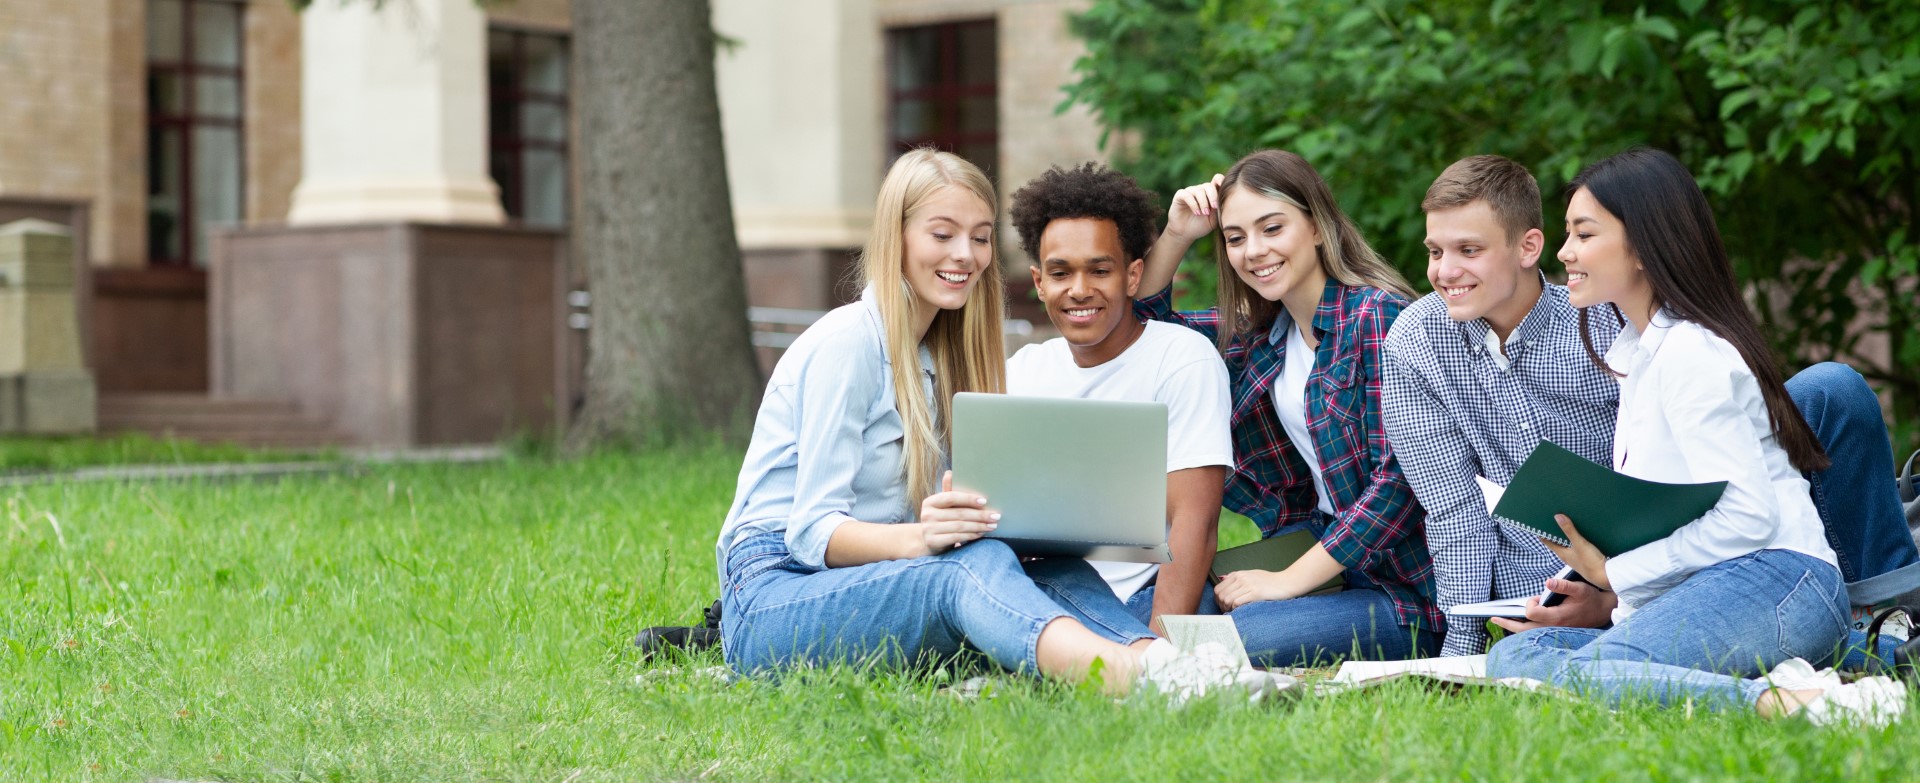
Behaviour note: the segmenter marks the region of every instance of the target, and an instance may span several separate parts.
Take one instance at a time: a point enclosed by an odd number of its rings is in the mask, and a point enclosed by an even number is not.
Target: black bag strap
[[[1902,502],[1911,503],[1920,498],[1920,475],[1916,475],[1916,468],[1920,466],[1920,450],[1916,450],[1909,458],[1902,469],[1896,482]]]
[[[1885,623],[1896,614],[1906,614],[1910,624],[1920,621],[1920,608],[1902,604],[1877,611],[1867,630],[1868,672],[1873,673],[1891,673],[1915,683],[1920,683],[1920,636],[1910,638],[1896,649],[1891,662],[1879,658],[1881,632]]]

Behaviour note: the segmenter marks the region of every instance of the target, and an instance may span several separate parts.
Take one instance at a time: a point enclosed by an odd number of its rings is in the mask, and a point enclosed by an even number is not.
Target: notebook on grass
[[[1502,488],[1483,477],[1477,477],[1495,521],[1517,532],[1542,538],[1565,547],[1568,543],[1555,520],[1555,514],[1565,514],[1582,534],[1604,554],[1613,557],[1664,537],[1714,508],[1727,486],[1725,481],[1696,484],[1671,484],[1629,477],[1585,459],[1553,443],[1542,440],[1517,472],[1509,486]]]
[[[1314,546],[1319,540],[1311,531],[1302,529],[1284,533],[1252,543],[1216,552],[1210,570],[1210,578],[1215,584],[1228,573],[1245,570],[1281,571],[1290,566]],[[1317,595],[1340,591],[1344,585],[1344,577],[1337,574],[1308,594]]]

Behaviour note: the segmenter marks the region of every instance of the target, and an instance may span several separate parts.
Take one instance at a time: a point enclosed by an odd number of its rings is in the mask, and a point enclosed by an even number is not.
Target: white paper
[[[1396,661],[1346,661],[1332,678],[1336,683],[1354,684],[1402,674],[1437,675],[1481,679],[1486,678],[1486,665],[1487,655],[1419,659]]]
[[[1160,619],[1170,641],[1184,653],[1191,653],[1199,644],[1212,643],[1220,645],[1234,654],[1242,667],[1252,667],[1232,617],[1225,615],[1161,615]]]
[[[1489,514],[1493,513],[1504,493],[1505,487],[1497,484],[1483,476],[1475,476],[1475,480],[1483,494],[1487,510]]]
[[[1476,618],[1485,618],[1498,617],[1518,619],[1525,619],[1529,597],[1517,597],[1455,606],[1446,613],[1451,617]]]

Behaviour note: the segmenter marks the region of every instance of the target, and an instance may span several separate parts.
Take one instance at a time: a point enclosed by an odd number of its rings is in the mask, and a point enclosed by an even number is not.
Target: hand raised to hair
[[[1224,179],[1224,175],[1216,174],[1210,181],[1184,188],[1175,193],[1169,208],[1166,233],[1176,239],[1187,242],[1191,242],[1213,231],[1218,224],[1218,212],[1221,196],[1219,185]]]

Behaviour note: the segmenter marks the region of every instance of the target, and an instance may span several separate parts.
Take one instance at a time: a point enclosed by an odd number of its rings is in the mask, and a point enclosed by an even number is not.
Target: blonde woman
[[[1223,505],[1253,520],[1266,537],[1304,528],[1320,542],[1283,571],[1249,570],[1227,574],[1215,588],[1219,606],[1231,614],[1255,663],[1274,666],[1307,665],[1335,657],[1395,659],[1433,655],[1444,618],[1434,605],[1431,563],[1420,528],[1424,517],[1387,441],[1380,403],[1381,349],[1390,326],[1411,298],[1411,287],[1367,243],[1312,166],[1291,151],[1263,150],[1242,158],[1223,175],[1175,193],[1165,232],[1149,252],[1135,311],[1147,318],[1186,325],[1213,339],[1225,357],[1231,379],[1235,471],[1228,477]],[[1191,242],[1214,235],[1219,273],[1219,307],[1197,312],[1175,312],[1166,289]],[[1312,595],[1335,575],[1345,576],[1346,588],[1339,593]]]
[[[976,167],[948,153],[916,149],[897,160],[882,185],[863,263],[868,286],[859,301],[830,312],[797,339],[773,371],[717,550],[723,603],[722,642],[727,663],[743,673],[831,662],[904,664],[951,655],[971,646],[1005,668],[1077,680],[1099,659],[1109,688],[1126,691],[1147,667],[1192,675],[1194,667],[1160,666],[1176,660],[1171,646],[1144,633],[1083,626],[1038,589],[1003,542],[983,538],[998,518],[984,497],[954,489],[943,475],[952,397],[957,392],[1003,392],[1002,275],[994,260],[995,193]]]

